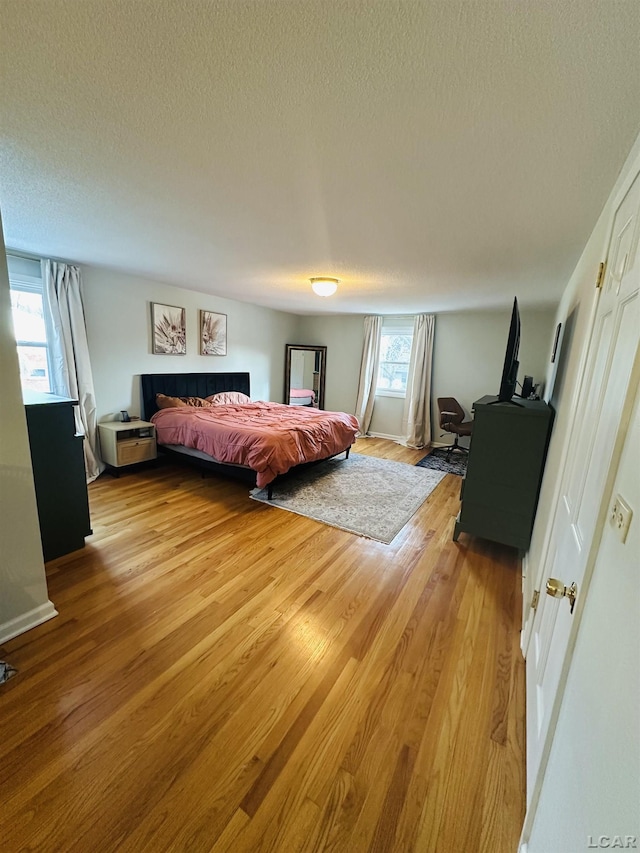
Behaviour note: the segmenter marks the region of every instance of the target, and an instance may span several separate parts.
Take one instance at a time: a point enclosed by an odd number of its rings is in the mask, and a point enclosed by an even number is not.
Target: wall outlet
[[[625,542],[633,514],[632,509],[620,495],[616,495],[614,501],[610,514],[609,522],[616,532],[618,537],[623,544]]]

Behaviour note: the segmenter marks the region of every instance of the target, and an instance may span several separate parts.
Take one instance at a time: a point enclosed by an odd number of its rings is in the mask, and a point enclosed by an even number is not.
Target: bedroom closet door
[[[630,385],[640,337],[638,237],[640,228],[640,174],[636,176],[617,209],[608,254],[607,269],[598,307],[578,403],[573,438],[568,449],[559,499],[527,658],[527,816],[522,838],[526,840],[553,734],[578,624],[584,605],[594,558],[609,508],[611,476],[622,448],[630,415]]]

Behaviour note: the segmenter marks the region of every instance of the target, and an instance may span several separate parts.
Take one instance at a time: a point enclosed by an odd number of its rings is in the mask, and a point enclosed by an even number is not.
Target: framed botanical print
[[[200,310],[200,353],[203,355],[210,355],[225,356],[227,353],[227,315],[205,310]]]
[[[186,312],[184,308],[157,303],[151,303],[152,331],[152,353],[157,354],[167,354],[186,355]]]

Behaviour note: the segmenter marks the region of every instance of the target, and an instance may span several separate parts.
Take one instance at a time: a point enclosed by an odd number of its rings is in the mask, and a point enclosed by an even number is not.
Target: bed
[[[289,405],[306,406],[313,406],[315,403],[315,394],[313,390],[309,389],[298,389],[290,388],[289,392],[290,396]]]
[[[349,451],[358,429],[357,421],[352,415],[322,411],[311,407],[293,407],[267,402],[230,403],[223,397],[224,405],[199,406],[198,402],[226,392],[239,392],[248,397],[250,393],[250,378],[248,373],[182,374],[146,374],[141,376],[144,417],[154,423],[159,449],[173,458],[217,473],[240,478],[260,488],[266,487],[270,499],[275,482],[289,472]],[[172,398],[192,398],[193,405],[158,408],[157,394]]]

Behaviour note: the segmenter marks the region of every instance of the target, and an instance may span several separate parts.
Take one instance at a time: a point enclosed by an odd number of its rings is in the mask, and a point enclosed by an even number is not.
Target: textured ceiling
[[[15,249],[119,269],[190,288],[300,313],[357,312],[399,313],[508,305],[515,293],[525,305],[556,301],[577,260],[640,127],[640,2],[611,0],[454,1],[356,0],[0,0],[2,72],[0,194],[7,244]],[[311,294],[307,278],[324,273],[342,280],[337,296],[325,301]]]

